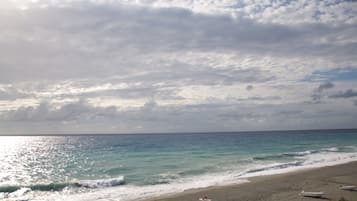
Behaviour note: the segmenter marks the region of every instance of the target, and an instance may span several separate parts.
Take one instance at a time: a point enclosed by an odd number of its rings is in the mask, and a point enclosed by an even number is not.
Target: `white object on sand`
[[[211,199],[205,198],[199,198],[199,201],[213,201]]]
[[[302,191],[300,194],[305,197],[310,197],[319,198],[323,196],[325,194],[322,192],[308,192]]]
[[[344,185],[339,188],[342,190],[355,190],[356,188],[356,186],[350,185]]]

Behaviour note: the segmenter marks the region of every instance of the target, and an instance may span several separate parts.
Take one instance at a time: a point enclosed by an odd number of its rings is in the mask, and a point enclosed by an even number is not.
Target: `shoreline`
[[[144,199],[144,201],[197,201],[198,199],[206,196],[213,201],[236,201],[234,200],[255,201],[267,200],[276,201],[288,201],[322,200],[320,199],[303,197],[298,194],[303,190],[308,191],[323,191],[326,195],[321,199],[330,200],[338,200],[342,197],[349,201],[353,201],[357,200],[357,191],[343,191],[339,189],[340,184],[349,185],[357,185],[357,161],[324,167],[304,169],[286,173],[262,176],[258,176],[247,178],[250,181],[243,183],[209,187],[196,189],[192,189],[182,192]]]

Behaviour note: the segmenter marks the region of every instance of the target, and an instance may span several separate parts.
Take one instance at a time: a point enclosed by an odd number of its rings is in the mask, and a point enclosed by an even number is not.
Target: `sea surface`
[[[314,130],[316,131],[243,132],[237,133],[151,134],[75,136],[54,136],[0,137],[0,200],[69,200],[73,201],[82,200],[114,200],[127,201],[180,192],[190,189],[219,185],[248,182],[249,177],[263,175],[276,174],[308,168],[327,166],[353,161],[357,161],[357,130]]]

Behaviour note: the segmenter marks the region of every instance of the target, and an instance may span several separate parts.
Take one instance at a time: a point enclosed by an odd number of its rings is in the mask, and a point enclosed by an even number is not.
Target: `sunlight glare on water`
[[[29,175],[24,175],[27,173],[24,171],[24,166],[21,165],[22,160],[21,162],[19,159],[23,159],[22,154],[24,154],[23,149],[28,146],[26,146],[27,142],[30,138],[18,137],[1,137],[0,140],[0,184],[2,184],[6,181],[6,184],[14,184],[16,179],[17,178],[13,177],[14,174],[19,175],[16,177],[29,177]]]
[[[59,138],[55,137],[51,138],[45,137],[0,137],[0,185],[29,185],[32,183],[49,183],[56,180],[56,176],[62,175],[66,164],[70,158],[69,152],[63,149],[63,138]]]

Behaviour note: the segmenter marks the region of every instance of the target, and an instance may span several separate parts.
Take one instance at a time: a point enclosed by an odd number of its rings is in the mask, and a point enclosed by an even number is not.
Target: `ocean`
[[[167,194],[175,193],[190,189],[219,185],[249,182],[249,177],[255,176],[276,174],[310,168],[339,164],[357,160],[357,130],[316,130],[312,131],[279,131],[257,132],[217,133],[138,134],[123,135],[39,136],[0,136],[0,200],[44,200],[48,201],[67,200],[75,201],[80,200],[112,200],[129,201]]]

